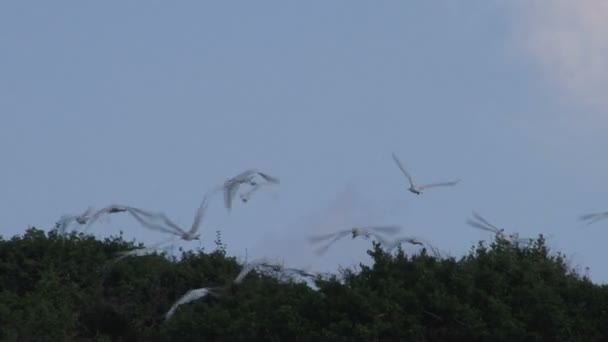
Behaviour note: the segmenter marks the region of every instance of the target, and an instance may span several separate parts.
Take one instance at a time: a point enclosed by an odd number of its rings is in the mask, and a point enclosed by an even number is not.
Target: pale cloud
[[[514,2],[517,13],[523,20],[514,24],[517,40],[543,70],[548,77],[555,81],[568,97],[580,104],[588,105],[604,114],[608,113],[608,97],[606,93],[608,89],[608,0],[520,0]]]

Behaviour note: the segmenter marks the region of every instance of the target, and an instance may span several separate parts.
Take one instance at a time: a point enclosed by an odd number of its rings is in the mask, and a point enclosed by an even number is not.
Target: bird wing
[[[173,315],[175,311],[179,306],[196,300],[206,296],[209,294],[209,290],[206,288],[201,288],[199,289],[194,289],[190,290],[176,301],[172,306],[168,312],[166,313],[165,318],[167,320]]]
[[[499,232],[501,229],[492,224],[487,220],[484,218],[479,214],[474,211],[473,210],[472,216],[473,214],[473,217],[487,226],[492,228],[493,229],[497,232]]]
[[[375,226],[363,227],[363,229],[376,231],[376,232],[380,233],[393,235],[398,233],[402,228],[402,227],[395,225],[391,225],[387,226]]]
[[[344,231],[335,232],[327,234],[319,235],[311,237],[308,238],[309,242],[314,243],[329,239],[330,238],[334,237],[339,234],[351,232],[351,230],[342,230]]]
[[[206,194],[196,212],[190,231],[188,233],[192,234],[196,233],[199,229],[205,212],[208,204],[208,198]]]
[[[350,229],[349,231],[345,231],[337,233],[335,233],[335,238],[322,247],[316,250],[314,254],[320,255],[324,254],[329,248],[329,247],[335,243],[335,242],[351,233]]]
[[[476,228],[483,230],[489,231],[494,233],[497,234],[499,233],[499,230],[494,229],[491,227],[489,227],[478,222],[468,219],[467,219],[466,223]]]
[[[279,182],[281,181],[277,178],[269,175],[265,173],[259,172],[257,172],[264,180],[270,183],[277,184],[281,183]]]
[[[455,181],[444,182],[440,182],[423,185],[419,186],[419,187],[421,190],[435,187],[448,186],[453,186],[459,183],[461,181],[459,180],[453,180]]]
[[[232,203],[232,201],[237,192],[240,185],[240,183],[238,182],[230,182],[225,185],[224,192],[224,203],[226,208],[230,211]]]
[[[588,221],[585,225],[590,225],[603,219],[608,217],[608,212],[601,212],[599,213],[592,213],[580,215],[579,218],[580,221]]]
[[[67,228],[70,224],[72,222],[76,220],[76,216],[72,215],[64,215],[62,216],[61,216],[57,224],[58,228],[58,230],[62,235],[67,229]]]
[[[249,169],[242,172],[229,180],[234,182],[241,183],[249,181],[254,174],[259,172],[255,169]]]
[[[254,268],[266,261],[262,260],[264,261],[255,261],[248,263],[244,264],[241,270],[237,276],[234,281],[235,284],[240,284],[243,280],[250,272],[254,270]]]
[[[150,229],[171,234],[178,235],[183,235],[184,231],[170,220],[162,213],[153,213],[142,210],[142,209],[130,207],[127,212],[132,216],[143,226]],[[163,222],[163,224],[158,223],[159,220]]]
[[[93,214],[91,216],[85,228],[85,231],[89,231],[88,230],[101,216],[105,214],[109,214],[113,209],[120,208],[125,208],[127,207],[123,205],[113,204],[99,210]]]
[[[412,179],[412,178],[403,165],[394,153],[392,153],[392,157],[395,162],[404,175],[405,175],[409,182],[412,187],[414,186]]]

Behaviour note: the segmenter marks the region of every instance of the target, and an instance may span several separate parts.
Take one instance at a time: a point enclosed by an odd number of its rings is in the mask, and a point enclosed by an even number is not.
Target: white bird
[[[259,183],[255,180],[255,176],[258,175],[262,177],[266,182],[277,184],[280,182],[279,179],[259,171],[255,169],[250,169],[241,173],[234,177],[230,178],[225,181],[223,186],[225,207],[230,211],[232,205],[232,201],[238,191],[240,185],[246,183],[252,186],[255,186]]]
[[[423,185],[418,185],[414,184],[412,178],[405,168],[394,153],[392,153],[392,157],[395,162],[399,168],[406,177],[410,185],[408,190],[413,193],[419,195],[425,190],[430,188],[444,186],[451,186],[455,185],[460,182],[460,180],[456,180],[448,182],[442,182],[434,183]]]
[[[328,234],[311,237],[309,239],[310,243],[315,243],[332,238],[332,240],[324,246],[315,251],[316,255],[321,255],[327,251],[331,245],[340,239],[351,234],[353,239],[362,236],[366,239],[369,239],[372,235],[382,243],[386,241],[380,234],[388,234],[392,235],[397,233],[401,228],[400,226],[396,226],[377,226],[357,227]]]
[[[601,212],[584,214],[579,216],[579,220],[582,221],[587,221],[586,226],[597,222],[603,219],[608,218],[608,211],[606,212]]]
[[[143,225],[148,228],[161,231],[175,235],[186,241],[199,240],[201,235],[198,231],[201,225],[203,216],[206,210],[208,203],[208,197],[206,194],[195,214],[191,227],[188,231],[180,227],[166,216],[165,214],[159,213],[154,214],[143,212],[130,212]],[[157,224],[145,221],[156,218],[161,220],[163,224]],[[146,218],[141,217],[140,215],[146,216]]]
[[[467,221],[468,224],[476,228],[492,232],[498,237],[505,240],[510,243],[515,245],[524,244],[528,244],[534,240],[530,238],[520,238],[518,233],[515,233],[507,235],[504,234],[504,229],[499,228],[492,224],[475,212],[473,212],[473,216],[477,221],[469,219]]]
[[[192,289],[187,292],[180,298],[176,301],[165,315],[165,321],[171,318],[179,306],[200,299],[209,295],[216,296],[220,296],[215,292],[216,288],[200,288],[196,289]]]
[[[65,233],[68,227],[72,222],[76,222],[80,225],[84,225],[90,220],[91,214],[94,210],[93,207],[88,207],[82,214],[78,215],[62,215],[58,223],[58,230],[61,234]]]
[[[89,226],[94,223],[99,216],[108,213],[123,212],[127,212],[132,216],[143,226],[150,229],[175,235],[186,241],[196,240],[200,240],[200,233],[198,233],[202,220],[204,214],[208,204],[208,195],[205,196],[196,212],[192,225],[188,231],[180,227],[170,219],[163,213],[156,213],[148,212],[138,208],[122,205],[114,204],[102,209],[95,214],[94,214],[89,223]]]

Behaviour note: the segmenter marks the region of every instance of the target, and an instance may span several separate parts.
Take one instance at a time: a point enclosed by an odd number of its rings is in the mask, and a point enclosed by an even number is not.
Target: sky
[[[508,1],[501,0],[441,1],[234,1],[216,2],[182,1],[29,2],[9,1],[0,3],[0,208],[0,235],[6,238],[22,233],[30,226],[50,230],[61,216],[117,203],[163,212],[187,228],[205,193],[245,169],[255,168],[281,179],[280,185],[259,191],[246,205],[238,201],[229,215],[220,196],[213,197],[202,224],[203,241],[178,243],[179,247],[213,249],[217,229],[230,254],[249,260],[260,257],[279,258],[291,266],[328,271],[369,262],[370,241],[343,239],[322,256],[316,256],[306,237],[364,225],[402,225],[402,234],[426,238],[451,256],[461,256],[480,240],[492,240],[492,235],[464,224],[473,210],[507,231],[533,237],[544,233],[551,250],[564,252],[579,270],[589,267],[592,280],[601,283],[608,281],[603,240],[608,239],[608,221],[583,228],[577,218],[580,214],[608,210],[605,151],[608,123],[608,6],[600,0]],[[95,236],[104,237],[124,232],[125,238],[152,244],[166,238],[160,233],[146,230],[127,216],[117,214],[91,228]],[[408,192],[406,180],[390,158],[393,151],[406,165],[414,180],[421,183],[462,179],[455,187],[432,189],[418,196]]]

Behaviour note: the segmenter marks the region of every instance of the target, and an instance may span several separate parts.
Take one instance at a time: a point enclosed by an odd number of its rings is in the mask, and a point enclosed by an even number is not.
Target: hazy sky
[[[474,209],[494,223],[523,236],[550,235],[548,245],[573,257],[573,266],[590,267],[593,280],[608,281],[604,240],[608,238],[608,221],[581,229],[577,217],[581,213],[608,210],[605,153],[608,123],[608,5],[600,1],[365,1],[329,1],[202,1],[4,2],[0,5],[0,178],[1,234],[6,237],[21,233],[29,226],[50,229],[61,216],[116,202],[162,212],[188,227],[204,193],[239,172],[254,167],[281,178],[281,186],[264,190],[245,205],[237,201],[230,216],[223,207],[221,197],[214,198],[203,223],[204,247],[212,250],[217,228],[232,255],[280,257],[290,264],[326,271],[368,260],[369,241],[345,239],[319,259],[304,237],[363,224],[401,224],[404,234],[427,238],[456,257],[480,240],[492,236],[463,223]],[[110,221],[94,226],[95,235],[106,236],[124,231],[126,237],[149,243],[164,239],[161,234],[143,229],[127,216],[114,215]],[[462,183],[452,188],[433,189],[418,197],[411,193],[389,154],[394,151],[404,162],[415,179],[422,183],[462,178]],[[198,247],[198,241],[179,245]]]

